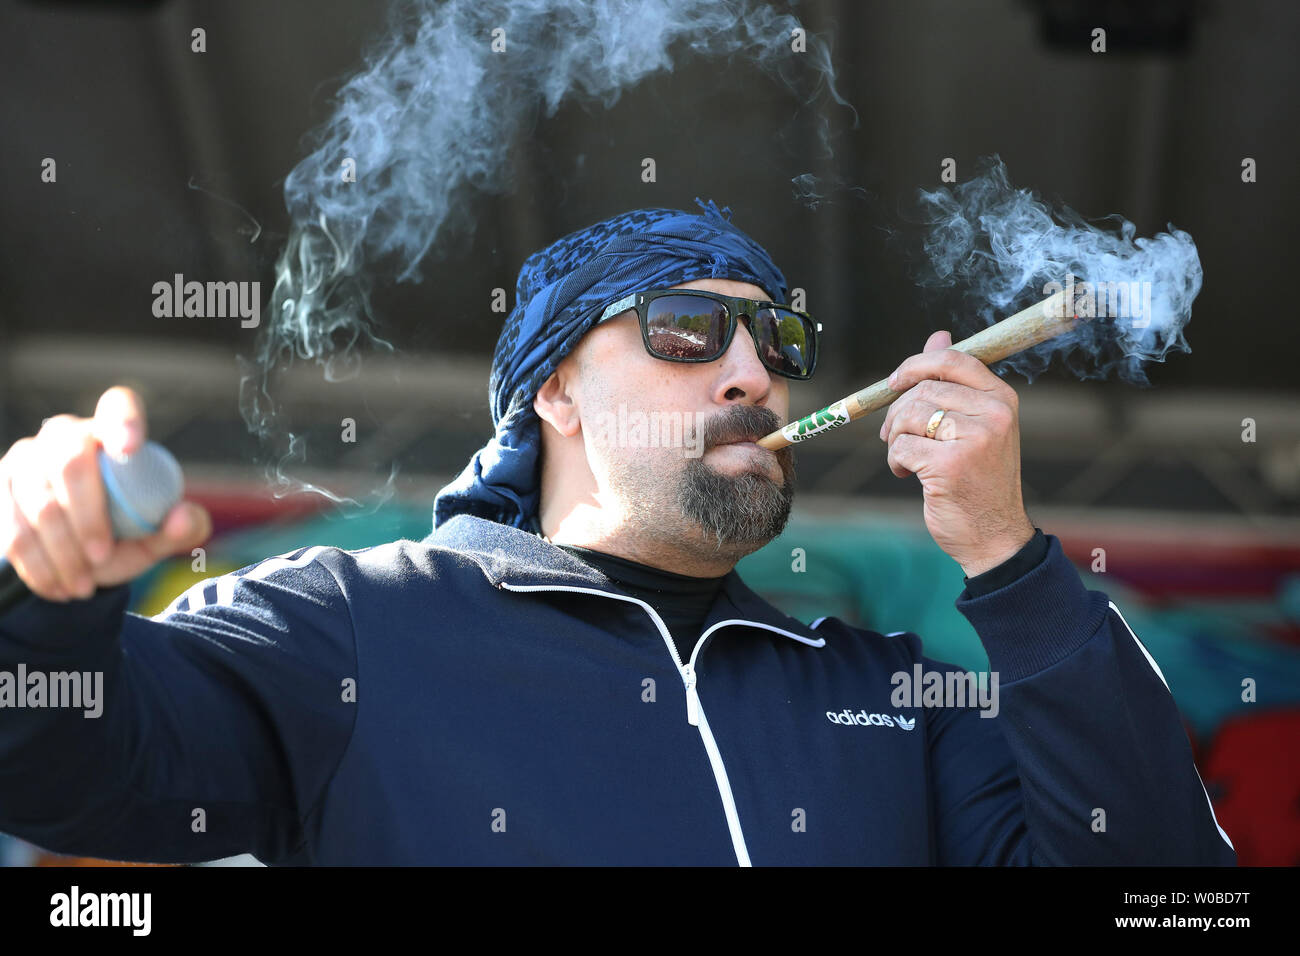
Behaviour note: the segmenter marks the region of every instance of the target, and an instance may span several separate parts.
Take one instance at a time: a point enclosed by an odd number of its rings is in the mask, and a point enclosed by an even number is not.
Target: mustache
[[[704,425],[703,447],[707,449],[722,444],[743,441],[755,441],[776,430],[782,425],[777,415],[766,407],[750,405],[737,405],[711,417]]]

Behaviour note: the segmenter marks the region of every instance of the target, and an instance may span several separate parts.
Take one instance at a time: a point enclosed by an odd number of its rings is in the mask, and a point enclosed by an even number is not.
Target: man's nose
[[[720,403],[739,402],[762,405],[767,402],[772,386],[771,374],[759,359],[748,327],[749,323],[747,317],[742,317],[727,351],[718,363],[719,373],[714,385],[714,400]]]

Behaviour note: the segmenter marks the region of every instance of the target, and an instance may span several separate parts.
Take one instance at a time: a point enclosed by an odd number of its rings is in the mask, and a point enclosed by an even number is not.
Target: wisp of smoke
[[[1118,215],[1107,217],[1114,227],[1101,229],[1067,207],[1050,207],[1029,190],[1012,188],[1004,164],[995,156],[981,161],[979,174],[966,183],[918,193],[925,231],[924,248],[928,263],[919,278],[923,285],[959,288],[971,315],[988,325],[1074,282],[1077,314],[1088,319],[1071,332],[999,363],[998,370],[1013,368],[1032,381],[1056,356],[1079,378],[1102,378],[1114,372],[1130,383],[1148,385],[1144,364],[1163,360],[1170,351],[1191,352],[1183,333],[1202,282],[1202,268],[1192,236],[1173,227],[1151,238],[1135,237],[1135,225]]]
[[[342,86],[329,121],[314,134],[313,151],[286,177],[285,196],[291,223],[253,359],[244,363],[240,408],[249,427],[265,443],[278,436],[286,451],[277,468],[280,487],[288,487],[282,466],[304,455],[303,443],[282,435],[273,393],[273,374],[300,359],[318,362],[331,382],[357,372],[363,347],[394,349],[375,332],[371,308],[372,285],[381,276],[419,282],[421,262],[444,229],[465,226],[468,191],[501,192],[510,188],[506,162],[511,146],[543,110],[548,118],[569,98],[611,107],[625,90],[653,72],[673,69],[674,57],[683,52],[751,62],[794,92],[802,108],[823,94],[852,111],[836,89],[828,48],[815,34],[805,34],[806,51],[792,51],[792,36],[800,21],[757,0],[396,0],[389,13],[388,29],[364,57],[364,68]],[[820,116],[818,140],[829,151],[826,117]]]
[[[811,173],[804,173],[791,178],[793,197],[810,210],[815,210],[842,197],[850,197],[857,200],[868,200],[874,197],[864,188],[835,175],[818,176]]]

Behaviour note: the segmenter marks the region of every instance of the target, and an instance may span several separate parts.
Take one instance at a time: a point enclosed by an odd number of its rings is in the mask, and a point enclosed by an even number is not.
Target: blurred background
[[[936,328],[964,329],[950,302],[918,288],[913,206],[918,188],[936,189],[946,158],[964,181],[982,156],[1000,155],[1013,182],[1094,218],[1118,212],[1148,236],[1174,225],[1195,237],[1206,279],[1186,332],[1192,351],[1148,367],[1149,389],[1114,381],[1078,381],[1055,366],[1029,384],[1018,375],[1025,498],[1036,525],[1058,536],[1090,586],[1108,592],[1159,663],[1178,703],[1218,817],[1246,866],[1300,863],[1300,400],[1291,268],[1296,256],[1300,6],[1278,2],[1008,0],[775,3],[828,45],[836,88],[860,119],[825,95],[808,102],[743,60],[683,55],[623,90],[614,103],[574,100],[533,118],[500,144],[510,185],[497,193],[464,186],[453,195],[458,221],[433,244],[414,282],[375,277],[374,328],[394,349],[365,355],[357,375],[333,382],[308,360],[276,377],[275,396],[305,440],[291,460],[252,437],[239,408],[240,383],[260,332],[234,318],[156,317],[154,283],[185,280],[259,282],[265,306],[290,226],[283,186],[373,36],[384,30],[385,3],[350,0],[2,0],[0,23],[0,446],[6,447],[59,411],[89,415],[104,387],[129,383],[147,399],[151,435],[181,458],[189,491],[217,522],[204,567],[169,561],[135,583],[133,609],[154,614],[191,583],[311,543],[354,548],[430,532],[432,499],[491,434],[486,377],[503,314],[492,309],[495,289],[513,306],[515,275],[526,256],[564,234],[633,207],[664,206],[696,211],[695,196],[732,208],[733,222],[765,245],[826,331],[817,379],[791,388],[792,413],[807,413],[887,374]],[[953,607],[962,573],[924,533],[917,482],[891,476],[871,418],[798,448],[799,494],[788,531],[739,567],[752,587],[802,621],[832,613],[864,627],[921,633],[929,656],[980,669],[988,664],[972,629]],[[14,865],[75,863],[0,836],[0,861]],[[809,174],[829,185],[818,203],[801,200],[791,180]],[[1091,52],[1094,28],[1107,29],[1107,52]],[[355,441],[339,441],[341,419],[355,420]],[[57,180],[42,181],[45,159],[57,160]],[[643,181],[644,158],[655,159],[655,181]],[[1243,182],[1245,159],[1255,160],[1256,181]]]

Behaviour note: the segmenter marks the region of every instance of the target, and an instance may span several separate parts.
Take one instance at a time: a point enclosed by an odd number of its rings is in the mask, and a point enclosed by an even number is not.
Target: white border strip
[[[1147,649],[1137,637],[1117,606],[1111,601],[1108,606],[1118,615],[1145,658],[1162,682],[1172,697],[1172,693],[1161,670]],[[1194,769],[1200,782],[1214,823],[1220,835],[1230,848],[1235,851],[1235,847],[1226,833],[1219,824],[1209,797],[1199,773],[1193,764]]]
[[[161,620],[175,613],[183,602],[189,602],[184,612],[193,613],[204,607],[211,605],[230,606],[234,604],[235,589],[241,581],[263,579],[278,571],[293,568],[300,568],[312,563],[323,552],[330,550],[330,546],[315,546],[309,548],[295,560],[286,557],[294,551],[287,552],[283,555],[266,559],[243,573],[231,572],[213,579],[207,579],[192,586],[176,598],[165,610],[154,616],[152,620]],[[208,600],[209,593],[214,593],[214,600]]]

